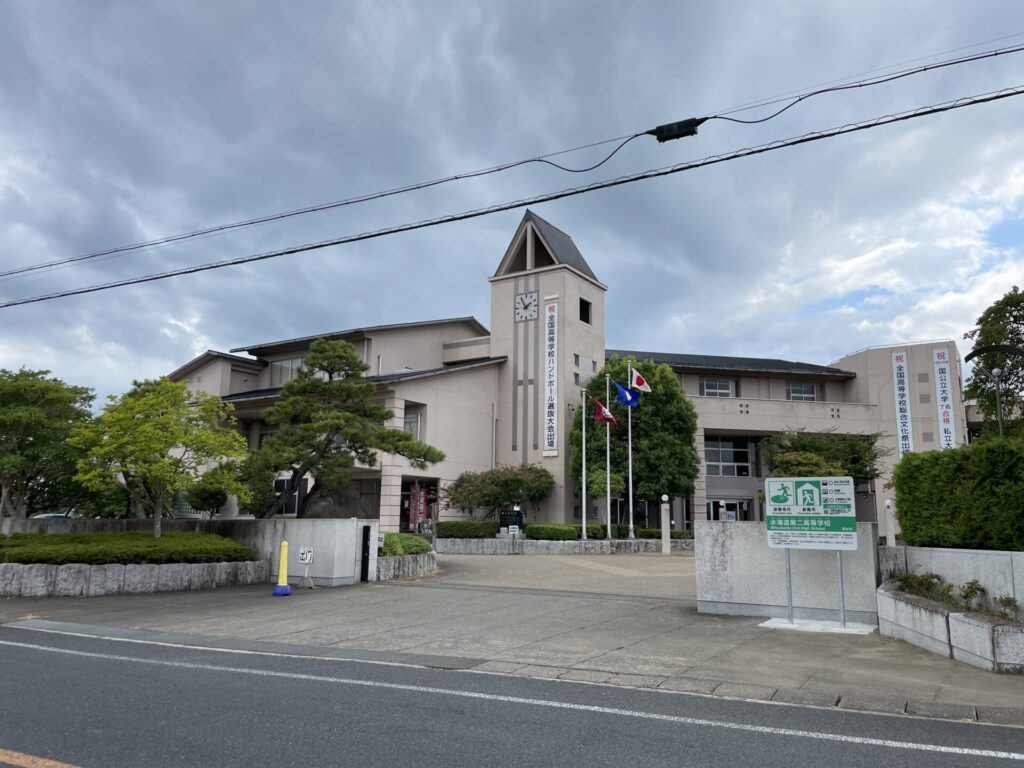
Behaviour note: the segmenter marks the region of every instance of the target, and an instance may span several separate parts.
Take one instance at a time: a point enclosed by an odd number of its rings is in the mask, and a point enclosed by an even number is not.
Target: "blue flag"
[[[635,407],[639,404],[640,395],[638,391],[634,389],[628,389],[613,381],[617,391],[617,401],[629,407]]]

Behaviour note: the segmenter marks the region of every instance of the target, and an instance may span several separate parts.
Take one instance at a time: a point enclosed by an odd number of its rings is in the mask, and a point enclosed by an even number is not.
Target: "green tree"
[[[29,512],[71,505],[81,489],[69,482],[76,459],[75,450],[65,441],[73,427],[87,421],[91,416],[89,408],[93,398],[92,390],[67,384],[59,379],[49,377],[49,371],[22,369],[16,372],[0,369],[0,516],[25,517]]]
[[[1024,349],[1024,292],[1014,285],[1011,290],[982,312],[976,322],[976,327],[964,335],[964,339],[972,341],[974,348],[1000,344]],[[1024,422],[1021,417],[1024,412],[1024,357],[992,351],[975,358],[985,371],[1001,369],[1000,386],[1005,434],[1020,434],[1024,429]],[[995,434],[997,417],[996,390],[994,379],[976,367],[968,379],[964,390],[965,397],[976,399],[988,430]]]
[[[309,474],[315,479],[310,495],[321,485],[333,487],[347,483],[356,464],[374,466],[378,451],[403,456],[416,468],[422,469],[445,458],[443,452],[417,439],[405,430],[384,426],[394,416],[390,410],[372,401],[376,386],[361,375],[367,368],[351,345],[343,340],[314,340],[297,377],[285,384],[276,403],[264,412],[264,420],[279,429],[265,439],[259,451],[250,456],[246,473],[253,481],[262,483],[282,472],[288,472],[288,484],[273,506],[263,514],[279,512],[284,502],[295,493],[303,477]]]
[[[818,455],[825,464],[838,464],[842,471],[838,474],[851,477],[857,486],[880,476],[882,470],[880,463],[881,459],[891,454],[892,450],[878,445],[883,433],[861,434],[838,434],[832,430],[813,432],[802,430],[790,430],[773,435],[760,442],[761,451],[773,476],[800,476],[781,474],[775,471],[782,455],[797,453]],[[835,473],[825,473],[825,477]]]
[[[818,477],[845,476],[846,473],[842,465],[835,461],[829,460],[816,453],[797,451],[792,452],[780,453],[774,455],[770,473],[770,477]]]
[[[246,440],[236,429],[231,405],[223,403],[219,397],[206,394],[191,395],[186,385],[163,378],[156,381],[136,382],[132,389],[120,396],[111,396],[103,413],[94,420],[76,427],[69,440],[85,453],[78,463],[77,479],[87,487],[100,491],[108,488],[113,481],[120,481],[142,512],[152,515],[154,536],[160,537],[162,517],[178,494],[193,486],[205,467],[212,463],[241,458],[246,452]],[[225,492],[246,496],[247,491],[229,472],[214,473]]]
[[[228,492],[224,489],[238,482],[237,471],[235,465],[225,464],[214,468],[204,473],[186,492],[186,500],[193,509],[213,515],[228,502]],[[227,478],[223,477],[227,473]]]
[[[441,494],[442,502],[446,508],[456,508],[469,514],[480,508],[487,510],[485,518],[490,517],[499,509],[513,505],[536,508],[555,488],[555,480],[551,473],[539,465],[529,465],[503,466],[480,472],[464,472],[452,483],[442,489]]]
[[[614,356],[591,380],[588,391],[600,401],[604,402],[605,374],[624,386],[628,384],[627,362],[632,362],[653,390],[643,394],[632,415],[633,451],[633,490],[635,498],[656,501],[663,493],[673,497],[690,496],[698,470],[697,452],[694,443],[697,420],[695,409],[681,389],[676,375],[668,365]],[[594,406],[587,400],[587,441],[588,492],[596,496],[604,496],[605,434],[604,424],[592,420]],[[612,385],[612,402],[608,404],[619,425],[609,430],[613,486],[618,472],[625,479],[628,465],[627,407],[615,401],[615,389]],[[581,489],[581,412],[577,406],[570,435],[571,453],[570,464],[577,494]],[[600,485],[592,485],[592,470],[600,470]]]

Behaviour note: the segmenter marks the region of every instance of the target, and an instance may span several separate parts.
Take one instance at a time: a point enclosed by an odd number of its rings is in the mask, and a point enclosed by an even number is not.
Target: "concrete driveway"
[[[606,556],[439,556],[442,575],[419,580],[297,592],[290,598],[270,598],[270,586],[205,592],[89,598],[0,601],[0,621],[11,622],[25,617],[300,646],[330,647],[333,655],[358,652],[361,658],[410,661],[414,656],[462,658],[462,667],[510,674],[687,691],[745,698],[1024,724],[1024,676],[994,675],[880,636],[823,635],[760,628],[758,619],[697,614],[693,557],[687,554]]]

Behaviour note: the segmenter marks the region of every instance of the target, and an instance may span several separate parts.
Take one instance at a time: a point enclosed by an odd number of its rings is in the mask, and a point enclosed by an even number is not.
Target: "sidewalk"
[[[205,592],[90,598],[13,599],[0,601],[0,623],[29,618],[319,648],[316,654],[414,662],[419,657],[462,659],[449,667],[502,673],[883,712],[1024,725],[1024,676],[999,675],[972,668],[885,637],[814,634],[760,628],[760,619],[703,615],[696,613],[693,556],[636,554],[609,556],[438,556],[443,575],[423,580],[297,592],[290,598],[271,598],[269,586]]]

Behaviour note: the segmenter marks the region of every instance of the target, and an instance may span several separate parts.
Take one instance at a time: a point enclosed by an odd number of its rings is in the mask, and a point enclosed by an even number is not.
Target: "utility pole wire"
[[[697,160],[651,170],[555,192],[463,212],[334,239],[142,276],[0,303],[2,309],[127,286],[157,281],[181,275],[190,274],[244,264],[412,231],[475,218],[645,180],[670,175],[825,139],[976,105],[1024,95],[1023,85],[918,108],[905,112],[886,115],[831,129],[811,132],[795,138],[779,140]]]
[[[69,265],[119,255],[243,228],[325,211],[430,188],[448,183],[494,174],[529,164],[545,164],[569,173],[584,173],[592,171],[605,164],[630,142],[643,135],[655,135],[655,128],[520,160],[471,171],[348,198],[226,224],[212,226],[189,232],[101,250],[62,259],[0,271],[0,282],[38,271],[49,271]],[[775,118],[806,99],[827,93],[873,86],[934,70],[1024,51],[1024,45],[1018,45],[955,58],[850,83],[819,88],[797,95],[763,101],[696,119],[697,125],[711,119],[748,124],[762,123]],[[549,158],[620,141],[611,152],[598,162],[587,167],[573,168],[553,162]],[[774,113],[760,119],[746,120],[731,117],[727,115],[784,102],[790,102]]]

